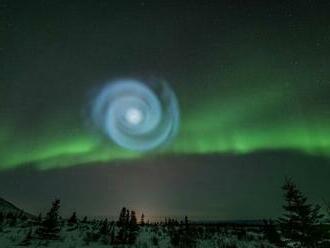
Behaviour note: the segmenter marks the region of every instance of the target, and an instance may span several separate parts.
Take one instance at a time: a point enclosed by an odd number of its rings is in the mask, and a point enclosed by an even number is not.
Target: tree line
[[[329,223],[326,223],[326,216],[322,214],[320,205],[309,203],[307,198],[298,188],[292,179],[286,179],[282,187],[284,200],[283,208],[284,212],[282,216],[277,219],[264,221],[263,229],[264,237],[270,242],[277,247],[318,248],[330,247]],[[111,221],[106,218],[101,221],[90,220],[85,216],[82,220],[78,220],[76,211],[65,221],[69,231],[79,228],[85,224],[92,225],[93,228],[86,231],[83,239],[86,244],[93,242],[99,241],[105,244],[117,245],[124,244],[133,245],[136,241],[140,228],[144,226],[165,226],[171,240],[173,247],[187,247],[192,248],[196,245],[196,240],[200,235],[197,228],[189,221],[187,216],[180,222],[172,218],[166,218],[164,222],[151,224],[145,221],[145,217],[143,213],[138,222],[136,212],[125,207],[124,206],[121,210],[117,221]],[[60,234],[64,220],[59,216],[60,200],[56,199],[52,203],[51,207],[44,217],[40,214],[33,222],[33,225],[38,227],[33,233],[31,229],[21,243],[21,245],[29,245],[33,239],[50,240],[56,240],[60,239]],[[0,224],[6,221],[13,227],[19,219],[26,220],[26,216],[0,213]],[[327,205],[328,218],[330,218],[330,206]],[[154,240],[155,245],[158,241]]]

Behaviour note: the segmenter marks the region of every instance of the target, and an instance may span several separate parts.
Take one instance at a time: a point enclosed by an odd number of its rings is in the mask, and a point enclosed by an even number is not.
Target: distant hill
[[[21,215],[25,216],[29,218],[33,218],[36,216],[32,216],[34,215],[28,213],[17,207],[13,204],[6,200],[0,197],[0,213],[6,214],[11,213],[15,215]]]

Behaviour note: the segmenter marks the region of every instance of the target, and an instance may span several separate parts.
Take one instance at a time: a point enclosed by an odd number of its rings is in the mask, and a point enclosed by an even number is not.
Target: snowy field
[[[109,232],[105,234],[102,233],[102,221],[92,221],[94,222],[82,223],[70,226],[63,222],[58,237],[54,240],[41,239],[37,234],[38,226],[27,222],[20,223],[15,225],[9,223],[0,225],[0,248],[21,247],[44,247],[57,248],[93,247],[97,248],[106,247],[127,247],[146,248],[151,247],[168,248],[172,247],[203,248],[248,248],[252,247],[269,248],[274,247],[264,240],[264,235],[260,232],[256,232],[243,228],[238,229],[218,228],[202,226],[196,227],[190,227],[187,231],[185,226],[146,225],[138,228],[136,238],[133,244],[120,244],[116,239],[121,229],[113,222],[109,222]]]

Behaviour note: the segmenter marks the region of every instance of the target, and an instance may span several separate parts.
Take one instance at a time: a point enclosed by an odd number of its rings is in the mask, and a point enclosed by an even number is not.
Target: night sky
[[[330,4],[325,1],[215,1],[211,3],[195,1],[186,4],[176,1],[151,2],[145,1],[121,1],[119,5],[110,1],[8,1],[0,2],[1,29],[0,38],[0,195],[34,213],[46,210],[54,196],[63,200],[63,215],[75,210],[79,213],[90,215],[115,215],[123,205],[145,212],[146,216],[189,215],[196,219],[214,218],[229,219],[274,217],[281,213],[281,185],[286,175],[292,177],[303,191],[315,202],[330,198],[330,35]],[[144,153],[128,151],[95,133],[89,118],[90,106],[95,93],[106,83],[114,78],[162,78],[170,84],[177,97],[180,109],[180,126],[176,138],[165,147]]]

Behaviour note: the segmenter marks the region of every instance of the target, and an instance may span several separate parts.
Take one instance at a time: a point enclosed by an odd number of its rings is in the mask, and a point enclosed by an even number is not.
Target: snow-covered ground
[[[101,222],[97,222],[81,223],[73,226],[69,226],[63,222],[61,226],[61,232],[58,240],[43,240],[37,237],[36,231],[39,226],[29,224],[27,221],[12,225],[4,223],[0,226],[0,248],[23,247],[39,247],[62,248],[69,248],[90,247],[94,248],[117,247],[127,247],[146,248],[151,247],[158,248],[183,247],[192,248],[249,248],[256,247],[269,248],[273,247],[268,242],[263,239],[262,233],[249,230],[244,230],[242,235],[242,229],[238,231],[233,229],[212,229],[201,226],[197,228],[191,227],[191,232],[187,237],[183,236],[186,235],[183,227],[173,226],[152,225],[139,227],[138,234],[134,245],[126,245],[118,244],[114,245],[109,242],[110,238],[110,234],[96,237],[97,238],[87,238],[94,234],[98,233]],[[173,244],[173,239],[179,232],[181,237],[188,238],[188,241],[180,242],[176,245]],[[118,233],[118,227],[113,226],[116,234]]]

